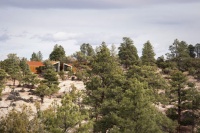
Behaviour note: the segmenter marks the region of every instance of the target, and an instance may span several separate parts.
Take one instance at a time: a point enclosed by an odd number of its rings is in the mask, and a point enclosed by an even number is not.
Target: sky
[[[48,59],[49,55],[52,51],[55,44],[63,45],[67,56],[71,55],[80,49],[80,45],[84,43],[89,43],[95,48],[101,44],[104,40],[109,47],[113,44],[117,47],[119,47],[123,37],[130,37],[133,41],[137,49],[140,56],[142,52],[143,44],[149,40],[153,46],[157,57],[163,55],[168,52],[168,48],[176,38],[181,41],[185,41],[189,44],[195,44],[200,43],[200,0],[0,0],[0,60],[6,59],[9,53],[15,53],[20,57],[25,57],[29,60],[33,52],[41,51],[44,59]]]

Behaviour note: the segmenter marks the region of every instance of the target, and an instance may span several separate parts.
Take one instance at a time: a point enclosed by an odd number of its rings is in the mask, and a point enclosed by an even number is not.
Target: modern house
[[[66,71],[68,71],[70,68],[72,71],[72,65],[70,65],[65,63],[64,62],[62,66],[60,63],[60,61],[51,61],[51,63],[54,67],[56,72],[60,72],[61,70]],[[38,68],[42,67],[45,65],[41,62],[37,61],[27,61],[27,63],[31,71],[31,72],[35,73],[39,73],[38,70]]]

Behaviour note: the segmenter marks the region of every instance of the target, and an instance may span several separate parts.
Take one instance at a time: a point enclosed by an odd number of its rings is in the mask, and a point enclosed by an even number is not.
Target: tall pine
[[[153,48],[153,47],[150,42],[151,41],[147,41],[144,45],[142,52],[142,55],[141,60],[143,65],[148,65],[152,66],[155,65],[155,64],[156,61],[154,57],[155,55]]]
[[[119,53],[118,53],[120,61],[122,62],[120,63],[126,67],[124,68],[128,68],[133,65],[137,65],[139,62],[139,58],[136,47],[133,45],[133,41],[129,38],[128,37],[124,37],[123,39],[123,43],[121,43],[120,47],[117,49],[119,49]]]

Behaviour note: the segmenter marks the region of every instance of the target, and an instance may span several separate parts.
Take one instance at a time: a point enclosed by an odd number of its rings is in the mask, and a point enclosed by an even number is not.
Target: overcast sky
[[[25,57],[30,60],[31,53],[41,51],[46,60],[56,44],[62,45],[65,49],[66,55],[70,55],[79,50],[81,43],[90,43],[94,48],[102,43],[104,40],[109,47],[113,43],[118,47],[122,41],[122,37],[130,37],[134,42],[134,44],[137,48],[140,56],[143,45],[148,39],[151,42],[157,55],[156,57],[163,55],[168,51],[168,47],[173,43],[174,39],[184,40],[189,44],[193,44],[200,43],[200,0],[0,0],[0,60],[5,59],[8,53],[15,53],[20,57]]]

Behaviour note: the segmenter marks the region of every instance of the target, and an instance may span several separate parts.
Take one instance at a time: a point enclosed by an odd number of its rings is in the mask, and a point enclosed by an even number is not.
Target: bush
[[[190,75],[195,75],[196,71],[194,67],[192,67],[188,69]]]
[[[188,87],[194,87],[195,85],[195,83],[189,82],[187,83]]]
[[[15,96],[20,96],[19,92],[17,91],[12,91],[9,93]]]
[[[188,112],[184,112],[182,115],[181,125],[188,126],[189,125],[193,125],[194,123],[194,114],[192,112],[186,111]]]
[[[178,116],[178,115],[175,108],[169,108],[166,113],[167,116],[173,120],[177,120]]]
[[[165,68],[164,70],[163,68],[163,73],[166,74],[170,75],[168,74],[170,74],[172,70],[169,68]]]
[[[33,102],[33,97],[30,97],[29,100],[32,104]]]
[[[25,92],[24,88],[23,87],[20,91],[19,89],[19,92]]]

